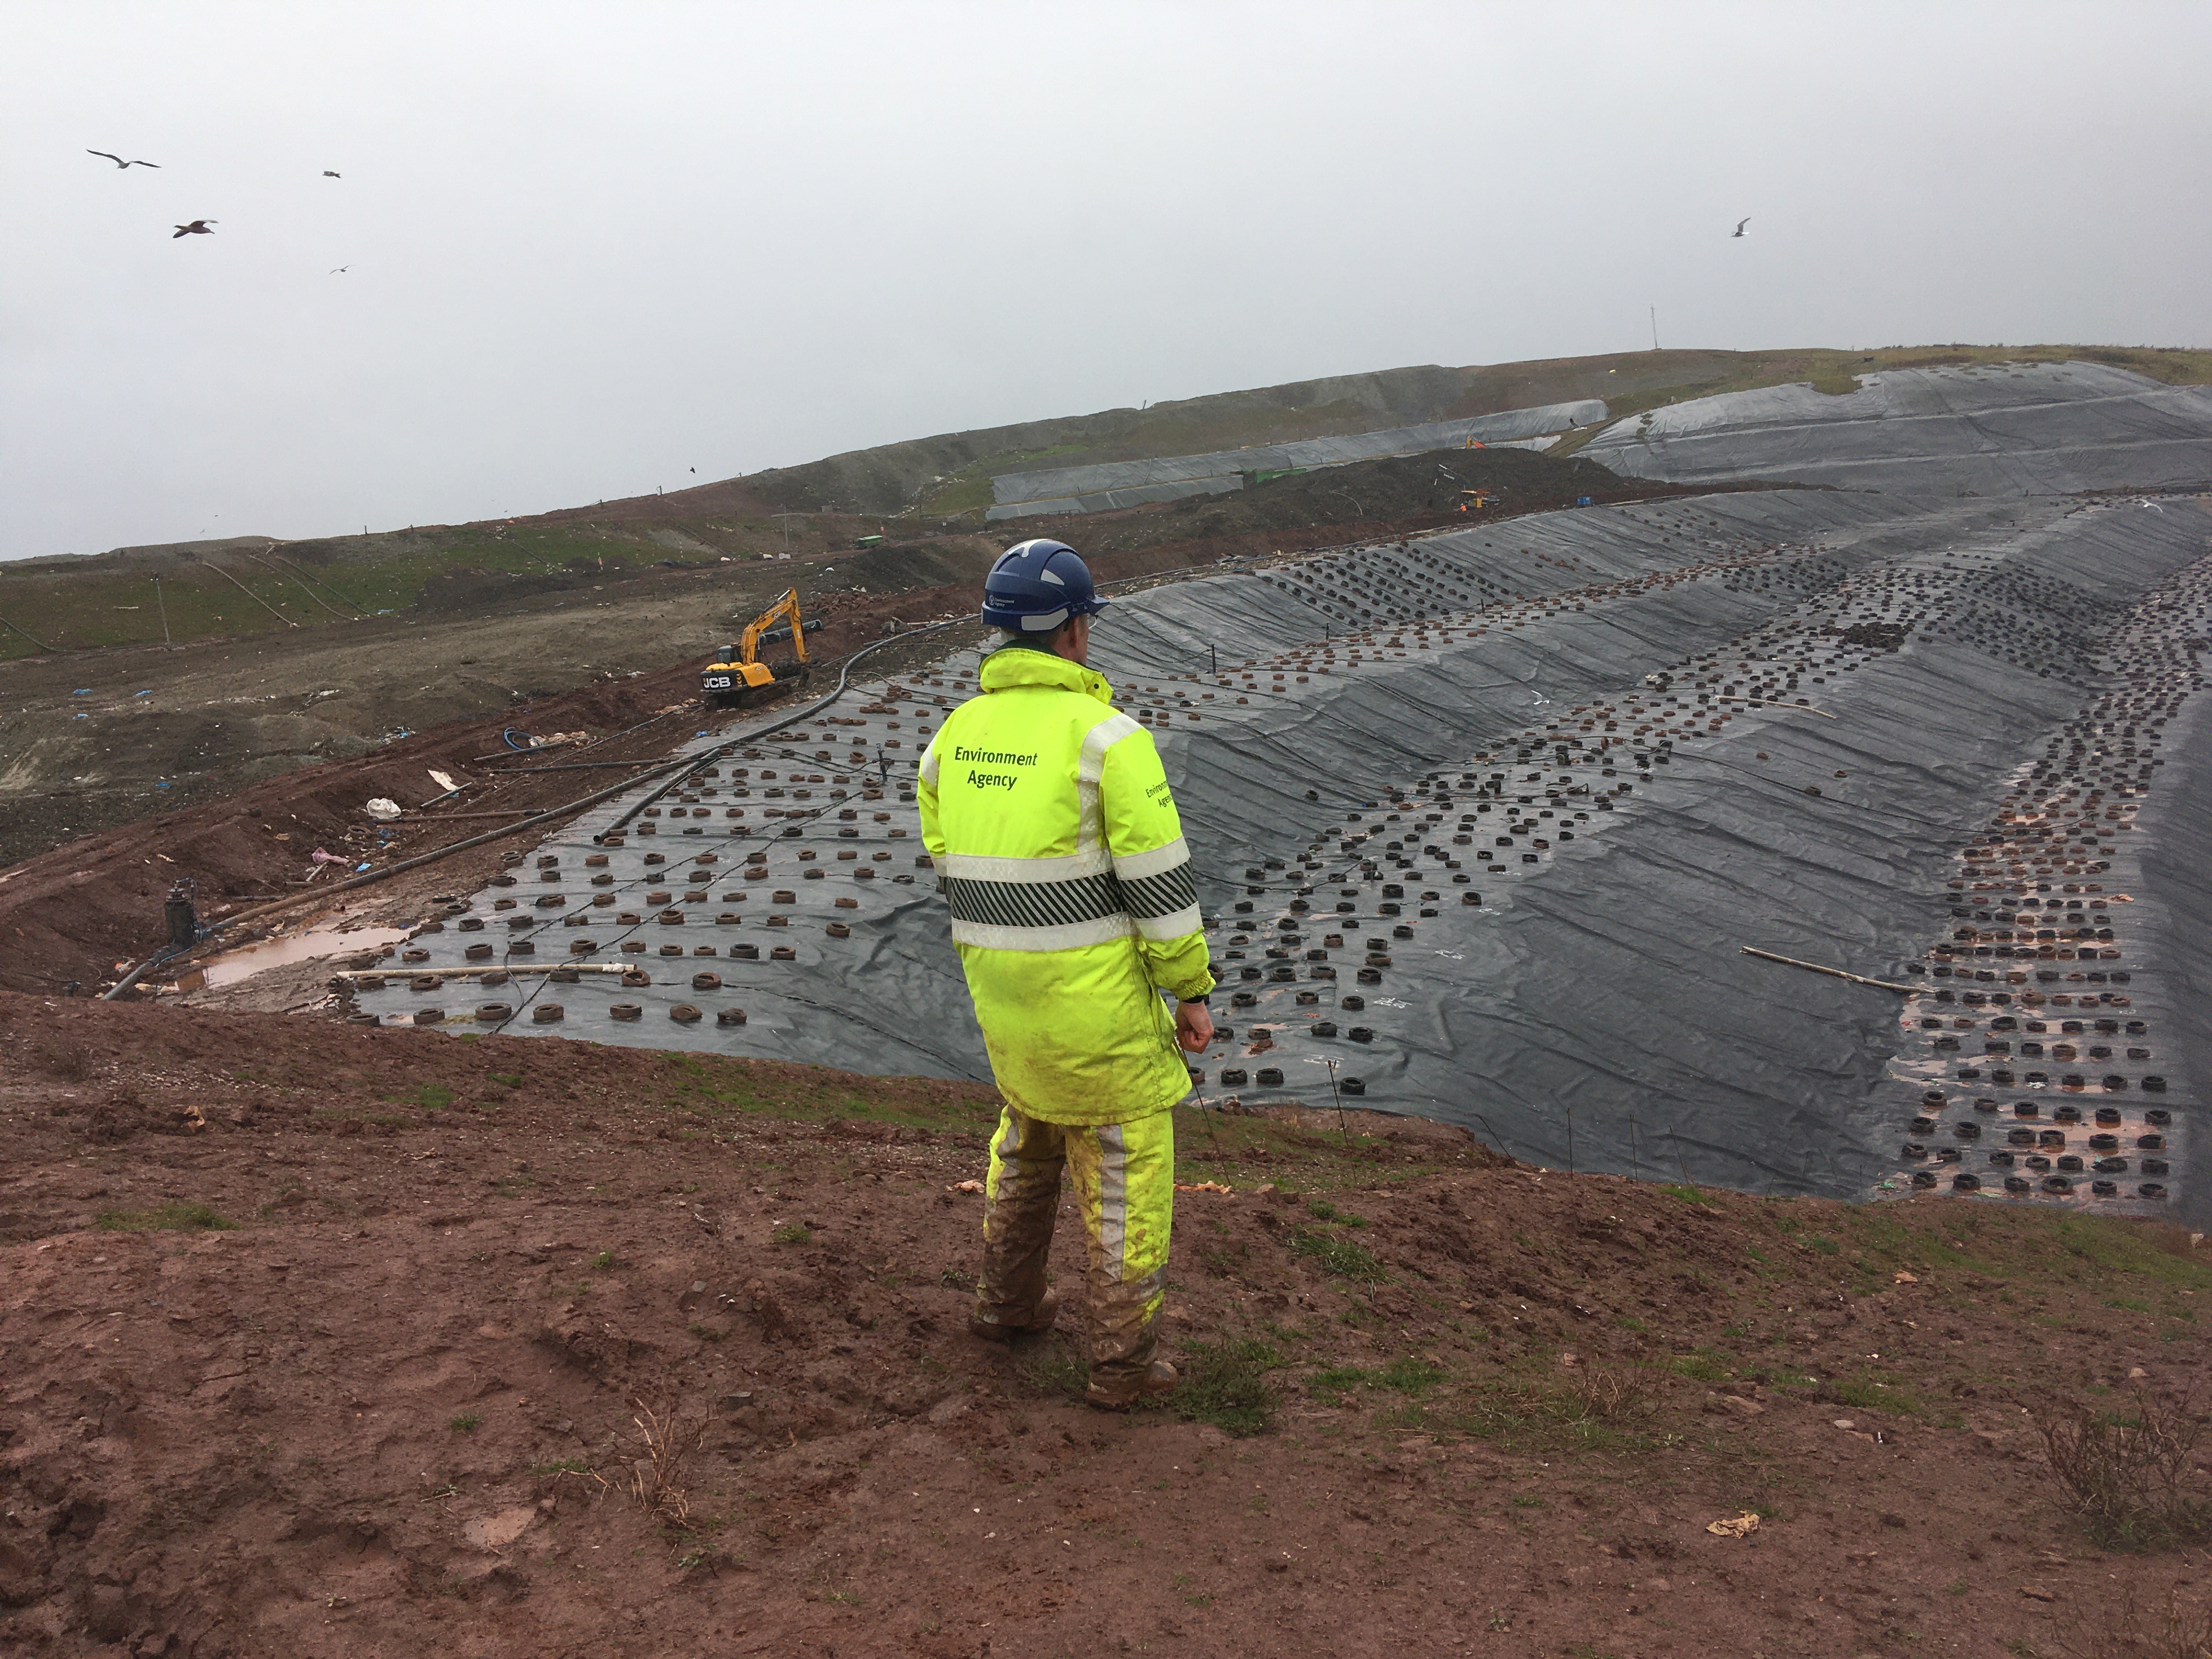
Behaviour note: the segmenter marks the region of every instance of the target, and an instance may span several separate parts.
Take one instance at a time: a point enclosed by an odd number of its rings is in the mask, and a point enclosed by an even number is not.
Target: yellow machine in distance
[[[721,707],[738,707],[749,695],[780,681],[804,677],[807,663],[805,634],[817,624],[804,621],[795,586],[786,592],[746,626],[738,645],[725,647],[720,659],[708,665],[702,675],[702,691],[710,702]],[[761,645],[786,636],[793,641],[796,660],[772,665],[757,659]]]

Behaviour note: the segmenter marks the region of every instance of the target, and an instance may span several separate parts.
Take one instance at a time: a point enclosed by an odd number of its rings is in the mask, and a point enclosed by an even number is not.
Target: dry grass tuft
[[[690,1512],[688,1491],[684,1482],[685,1467],[703,1440],[708,1425],[703,1419],[687,1429],[678,1423],[678,1407],[672,1404],[659,1414],[641,1399],[633,1399],[634,1421],[639,1431],[645,1455],[634,1460],[629,1491],[642,1509],[659,1520],[678,1526],[687,1522]]]
[[[2098,1413],[2076,1406],[2069,1415],[2042,1424],[2049,1467],[2070,1509],[2083,1520],[2093,1540],[2105,1547],[2137,1550],[2173,1546],[2212,1537],[2212,1497],[2196,1472],[2197,1455],[2205,1429],[2188,1399],[2164,1402],[2138,1389],[2131,1413]]]
[[[1593,1365],[1571,1372],[1566,1376],[1566,1386],[1581,1405],[1587,1416],[1607,1419],[1647,1413],[1655,1403],[1656,1389],[1653,1374],[1643,1367],[1613,1368]]]

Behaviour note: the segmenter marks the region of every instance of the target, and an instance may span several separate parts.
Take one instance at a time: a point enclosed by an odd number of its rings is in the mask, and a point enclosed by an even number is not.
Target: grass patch
[[[1336,1223],[1352,1229],[1363,1229],[1368,1224],[1365,1218],[1351,1212],[1340,1210],[1325,1200],[1316,1199],[1309,1201],[1307,1207],[1309,1214],[1322,1222]]]
[[[1282,1354],[1270,1344],[1255,1339],[1224,1340],[1218,1344],[1192,1346],[1182,1358],[1182,1381],[1163,1404],[1185,1420],[1209,1424],[1237,1438],[1262,1433],[1268,1425],[1276,1401],[1266,1374],[1285,1364]]]
[[[811,1243],[813,1236],[810,1229],[802,1224],[789,1223],[775,1229],[771,1236],[773,1243],[779,1245],[803,1245]]]
[[[1728,1380],[1731,1373],[1719,1358],[1708,1351],[1699,1350],[1668,1361],[1668,1369],[1678,1375],[1711,1383],[1717,1383]]]
[[[611,1250],[603,1249],[590,1257],[586,1264],[589,1270],[595,1272],[607,1272],[615,1266],[616,1257]]]
[[[1378,1259],[1364,1246],[1304,1230],[1294,1230],[1289,1241],[1292,1253],[1311,1259],[1324,1273],[1369,1283],[1379,1282],[1387,1276]]]
[[[1672,1197],[1682,1201],[1702,1206],[1716,1206],[1718,1201],[1695,1187],[1677,1183],[1669,1183],[1661,1187],[1660,1191],[1664,1195]]]
[[[1067,1343],[1055,1337],[1041,1342],[1020,1342],[1016,1346],[1015,1372],[1023,1386],[1033,1393],[1080,1399],[1089,1386],[1087,1361]]]
[[[1192,1346],[1176,1362],[1182,1377],[1174,1393],[1142,1408],[1169,1411],[1186,1420],[1212,1424],[1235,1437],[1244,1437],[1265,1431],[1277,1401],[1265,1375],[1285,1363],[1279,1350],[1265,1341],[1246,1339]],[[1054,1337],[1016,1344],[1015,1374],[1024,1388],[1034,1394],[1082,1399],[1089,1388],[1089,1368],[1085,1356],[1067,1342]]]
[[[1391,1362],[1375,1374],[1374,1381],[1377,1386],[1418,1397],[1445,1380],[1448,1374],[1443,1368],[1427,1360],[1413,1356],[1404,1356]]]
[[[1919,1415],[1924,1411],[1924,1402],[1913,1392],[1870,1372],[1863,1371],[1834,1384],[1833,1393],[1839,1402],[1861,1410],[1875,1410],[1899,1415]]]
[[[1334,1406],[1344,1403],[1344,1396],[1369,1382],[1370,1374],[1361,1367],[1348,1365],[1328,1367],[1307,1378],[1307,1392],[1321,1404]]]
[[[234,1229],[235,1224],[217,1213],[211,1206],[203,1202],[177,1202],[143,1211],[110,1210],[100,1213],[95,1223],[100,1230],[124,1232],[154,1231],[219,1231]]]
[[[465,1413],[450,1419],[447,1426],[453,1432],[472,1433],[480,1426],[482,1420],[480,1414],[473,1413]]]

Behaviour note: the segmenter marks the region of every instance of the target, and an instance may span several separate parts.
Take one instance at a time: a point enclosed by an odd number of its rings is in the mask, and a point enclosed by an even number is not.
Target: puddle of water
[[[408,937],[408,929],[390,927],[363,927],[349,930],[330,927],[258,942],[214,957],[201,966],[205,988],[213,988],[234,983],[265,969],[321,957],[356,952],[398,943]]]

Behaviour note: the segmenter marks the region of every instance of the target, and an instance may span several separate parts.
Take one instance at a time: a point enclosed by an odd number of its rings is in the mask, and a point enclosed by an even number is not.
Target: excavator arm
[[[745,692],[772,685],[778,677],[769,665],[759,661],[758,653],[763,637],[780,622],[788,623],[797,660],[803,665],[808,659],[805,640],[806,626],[802,615],[797,590],[793,586],[746,625],[737,648],[728,653],[728,659],[711,662],[702,674],[702,691],[713,701],[728,706],[740,700]]]
[[[740,665],[756,665],[760,635],[779,621],[787,621],[791,627],[796,656],[801,662],[807,660],[804,638],[805,628],[797,591],[793,586],[748,624],[742,635],[738,659]]]

